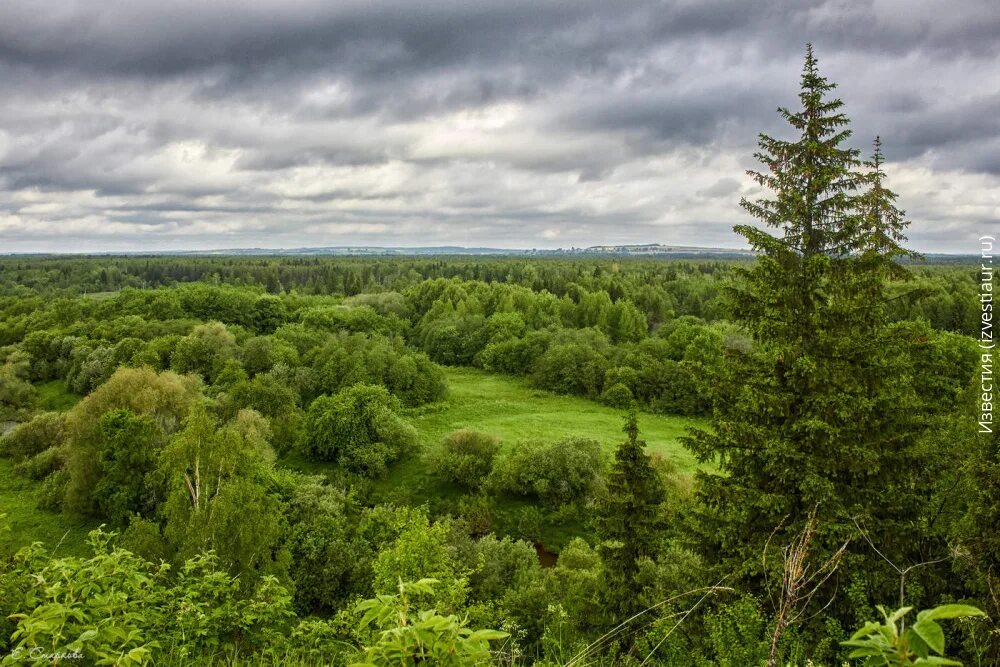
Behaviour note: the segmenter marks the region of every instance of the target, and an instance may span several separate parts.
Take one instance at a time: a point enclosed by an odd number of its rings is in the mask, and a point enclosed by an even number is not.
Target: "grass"
[[[89,555],[89,548],[85,543],[86,533],[97,527],[96,523],[70,521],[60,514],[40,509],[37,507],[42,485],[15,474],[13,461],[0,458],[0,515],[6,515],[0,522],[0,554],[12,553],[21,547],[36,542],[42,542],[51,551],[59,555]]]
[[[406,417],[417,430],[422,448],[426,452],[438,447],[447,434],[460,429],[478,430],[497,436],[503,446],[526,440],[556,441],[573,436],[592,438],[600,443],[609,456],[623,439],[624,412],[583,398],[564,396],[533,388],[523,379],[492,374],[469,368],[447,367],[446,371],[450,397],[444,402],[409,410]],[[429,474],[420,457],[413,457],[394,466],[387,476],[374,484],[374,500],[409,505],[429,504],[433,507],[453,507],[463,493],[463,489],[442,483]],[[640,436],[647,442],[647,451],[670,462],[680,475],[691,475],[698,466],[696,459],[677,440],[691,428],[707,426],[707,420],[646,413],[639,413]],[[574,537],[588,532],[580,521],[556,523],[544,520],[535,538],[556,551]],[[501,522],[509,526],[518,524],[519,516],[534,504],[526,499],[501,498],[497,500],[496,510]],[[321,473],[330,466],[306,461],[296,455],[282,459],[286,465],[306,472]]]
[[[471,429],[490,433],[500,438],[502,444],[527,440],[553,441],[572,436],[580,436],[598,440],[609,453],[623,440],[623,411],[605,406],[583,398],[564,396],[532,388],[524,379],[495,375],[469,368],[446,368],[450,394],[447,402],[411,411],[410,421],[417,429],[424,447],[436,447],[448,433],[461,429]],[[677,441],[691,426],[705,426],[707,420],[641,413],[639,419],[640,435],[647,443],[647,451],[670,461],[678,472],[691,474],[697,466],[696,459]]]
[[[54,380],[37,384],[35,386],[38,393],[38,404],[43,410],[50,411],[57,411],[62,412],[71,409],[82,397],[69,391],[65,381],[61,380]]]

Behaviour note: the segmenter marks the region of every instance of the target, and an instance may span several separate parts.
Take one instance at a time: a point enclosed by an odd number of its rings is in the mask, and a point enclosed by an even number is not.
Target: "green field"
[[[572,436],[592,438],[599,441],[610,453],[623,439],[623,411],[605,406],[583,398],[564,396],[532,388],[524,379],[495,375],[469,368],[445,367],[449,389],[448,402],[411,411],[410,420],[419,432],[424,447],[434,447],[450,432],[461,429],[479,430],[498,436],[503,444],[526,440],[552,441]],[[647,443],[649,452],[670,461],[678,472],[689,473],[697,467],[696,459],[677,441],[691,426],[706,426],[707,420],[641,413],[639,421],[641,436]]]
[[[418,431],[423,452],[437,448],[448,433],[461,429],[479,430],[497,436],[503,446],[525,440],[555,441],[572,436],[592,438],[600,442],[610,458],[616,447],[623,439],[623,412],[583,398],[564,396],[533,388],[523,379],[492,374],[469,368],[445,367],[450,390],[447,401],[411,410],[406,415]],[[374,484],[377,501],[412,505],[426,503],[440,508],[458,500],[463,493],[461,489],[441,483],[430,475],[419,455],[395,465],[386,477]],[[640,413],[639,426],[650,453],[671,463],[678,474],[689,475],[698,467],[697,461],[678,441],[692,426],[706,426],[708,420]],[[546,516],[535,533],[517,530],[518,514],[535,504],[528,499],[504,498],[496,500],[495,517],[500,523],[493,528],[503,533],[503,526],[509,527],[516,536],[536,540],[557,552],[572,538],[590,533],[580,521],[552,521]],[[322,467],[307,463],[303,468],[317,473]]]

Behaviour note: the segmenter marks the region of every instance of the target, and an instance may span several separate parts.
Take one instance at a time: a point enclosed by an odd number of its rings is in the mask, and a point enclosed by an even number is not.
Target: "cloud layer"
[[[794,104],[804,42],[813,41],[824,73],[839,84],[861,148],[883,135],[892,185],[910,216],[912,246],[929,252],[976,252],[975,238],[1000,220],[1000,6],[993,0],[936,1],[878,0],[615,2],[507,0],[492,2],[271,0],[267,2],[110,0],[102,3],[6,1],[0,13],[0,252],[176,249],[342,245],[488,245],[508,247],[563,247],[622,242],[740,246],[730,227],[748,221],[737,203],[753,189],[747,176],[757,132],[784,133],[775,107]]]

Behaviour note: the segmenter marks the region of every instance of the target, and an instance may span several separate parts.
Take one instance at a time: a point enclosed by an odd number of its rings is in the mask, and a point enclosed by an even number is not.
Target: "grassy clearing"
[[[490,433],[500,438],[502,446],[526,440],[554,441],[573,436],[592,438],[600,442],[609,456],[623,439],[623,412],[582,398],[564,396],[533,388],[524,379],[495,375],[469,368],[446,368],[449,385],[449,398],[445,402],[411,410],[407,416],[418,432],[424,452],[439,447],[445,435],[455,430],[470,429]],[[374,486],[378,500],[409,504],[453,504],[462,494],[461,489],[440,483],[430,475],[419,457],[401,462]],[[692,427],[707,426],[707,420],[641,413],[639,419],[641,436],[647,443],[649,452],[671,462],[678,474],[689,475],[698,467],[697,461],[678,441]],[[534,532],[547,547],[558,550],[575,536],[588,534],[586,527],[575,521],[556,523],[545,517]],[[533,503],[525,499],[503,498],[496,501],[499,521],[511,527],[520,523],[519,514],[530,509]],[[313,464],[307,467],[314,473],[321,469]]]
[[[14,471],[14,464],[9,460],[0,458],[0,514],[7,515],[0,523],[0,554],[10,553],[33,542],[42,542],[45,546],[59,555],[88,555],[90,550],[85,543],[86,533],[97,527],[96,523],[70,521],[60,514],[39,509],[37,505],[42,485],[17,475]]]
[[[461,429],[473,429],[493,434],[507,444],[525,440],[553,441],[572,436],[594,438],[610,452],[623,440],[623,412],[582,398],[563,396],[533,388],[523,379],[494,375],[470,368],[446,368],[450,393],[447,402],[411,411],[410,421],[418,429],[424,447],[436,447],[448,433]],[[670,461],[680,473],[690,473],[697,467],[696,459],[677,441],[691,426],[705,426],[706,420],[642,413],[639,422],[642,437],[647,443],[649,452]]]

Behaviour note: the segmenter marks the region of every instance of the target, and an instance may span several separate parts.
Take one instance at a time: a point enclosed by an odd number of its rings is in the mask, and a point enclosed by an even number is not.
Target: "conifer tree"
[[[664,486],[645,449],[646,443],[640,440],[636,413],[633,408],[628,413],[624,430],[628,437],[616,450],[614,463],[608,477],[606,491],[599,504],[595,528],[601,541],[599,548],[605,571],[605,601],[609,612],[617,621],[624,621],[641,609],[641,585],[638,579],[639,563],[642,558],[654,558],[660,537],[660,525],[658,508],[665,498]]]
[[[828,97],[835,85],[820,75],[812,49],[808,46],[801,81],[800,110],[779,109],[779,113],[799,135],[793,142],[760,134],[758,158],[766,170],[747,172],[770,196],[740,204],[778,234],[746,225],[736,227],[759,256],[753,268],[739,270],[727,293],[732,314],[755,339],[751,353],[733,351],[712,384],[715,389],[713,430],[696,432],[685,442],[704,461],[717,461],[717,470],[698,473],[699,518],[692,525],[692,538],[699,551],[726,573],[761,593],[767,579],[761,565],[765,545],[787,545],[816,511],[817,531],[813,545],[817,558],[831,555],[847,538],[858,540],[843,568],[857,567],[862,596],[879,595],[873,589],[885,583],[867,545],[860,543],[857,526],[862,525],[879,547],[903,562],[914,535],[903,527],[918,515],[923,491],[917,484],[915,401],[901,344],[891,340],[886,315],[885,283],[902,253],[903,214],[894,207],[894,194],[884,187],[880,142],[867,173],[857,151],[846,144],[851,134],[841,100]]]

